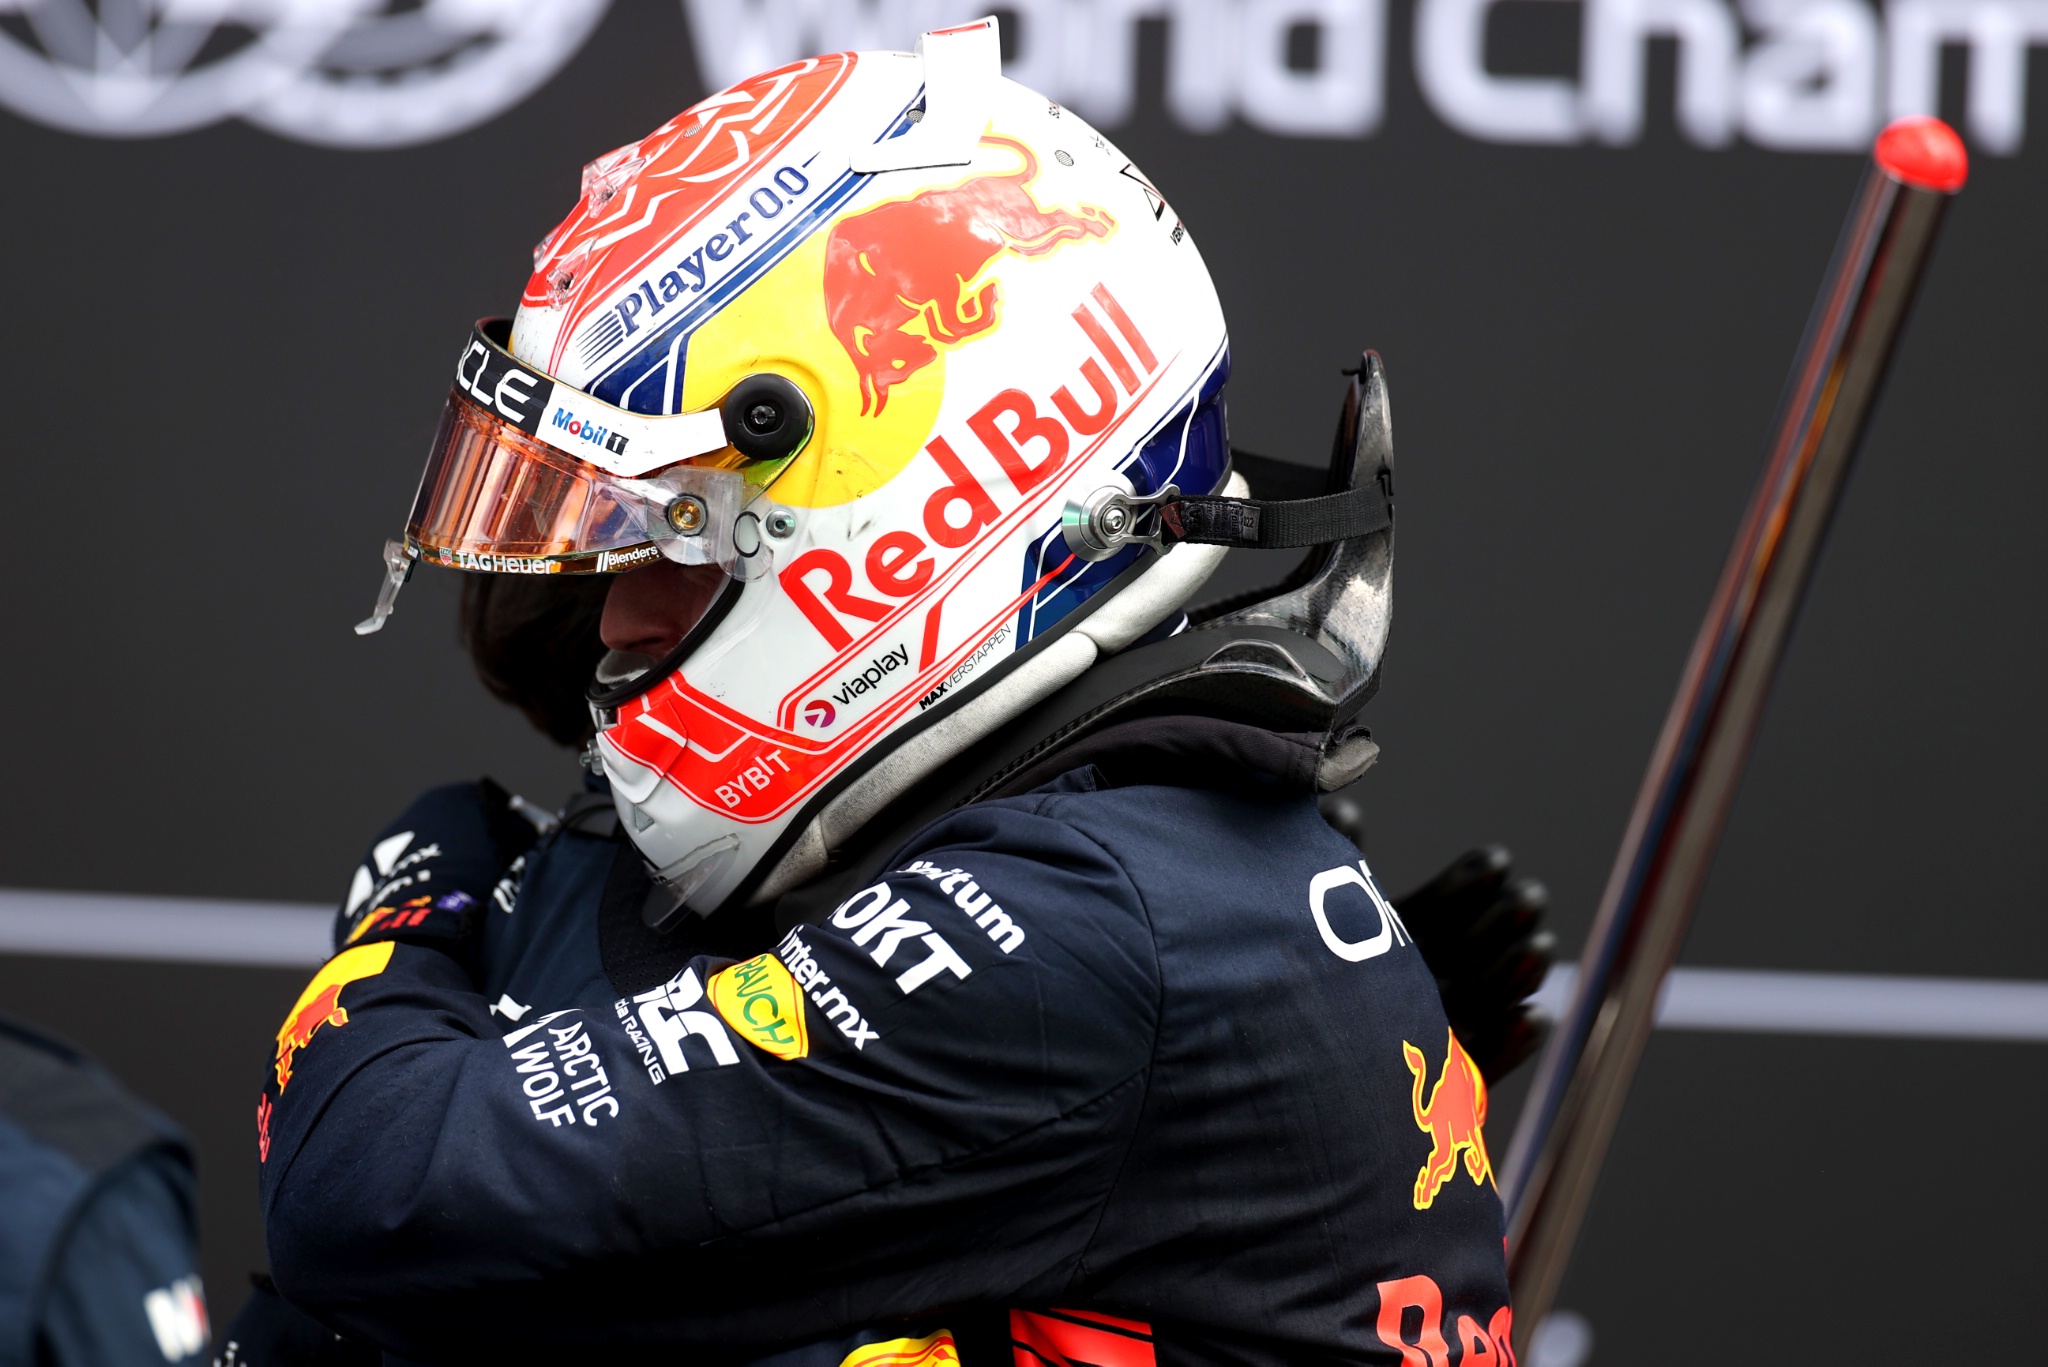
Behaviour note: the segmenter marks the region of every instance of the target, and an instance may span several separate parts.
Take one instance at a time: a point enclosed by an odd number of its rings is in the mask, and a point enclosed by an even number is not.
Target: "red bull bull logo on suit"
[[[1441,1074],[1424,1102],[1424,1087],[1430,1065],[1424,1051],[1404,1040],[1402,1053],[1413,1078],[1412,1108],[1416,1126],[1431,1137],[1431,1150],[1416,1179],[1413,1200],[1415,1209],[1429,1209],[1446,1182],[1454,1176],[1461,1155],[1472,1182],[1482,1185],[1493,1178],[1482,1129],[1487,1110],[1487,1091],[1479,1070],[1451,1032],[1447,1031],[1447,1055]]]
[[[324,1028],[340,1029],[349,1023],[349,1013],[341,1003],[342,990],[348,984],[383,973],[393,955],[394,945],[387,941],[348,949],[331,959],[316,975],[300,995],[277,1034],[274,1067],[280,1096],[289,1085],[298,1053],[309,1045],[317,1032]]]
[[[1117,222],[1097,205],[1081,204],[1073,211],[1041,208],[1028,187],[1039,177],[1039,161],[1025,142],[989,134],[980,143],[1013,151],[1022,161],[1014,173],[973,176],[954,186],[926,191],[846,217],[835,226],[828,243],[824,279],[827,314],[834,333],[860,375],[863,414],[879,414],[887,405],[890,389],[932,362],[939,346],[957,346],[999,325],[1000,282],[976,280],[1001,253],[1040,257],[1068,242],[1087,237],[1106,238]]]

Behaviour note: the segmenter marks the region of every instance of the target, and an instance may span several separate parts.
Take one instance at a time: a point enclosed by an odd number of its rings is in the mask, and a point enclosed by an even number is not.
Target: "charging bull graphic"
[[[1417,1175],[1413,1198],[1415,1209],[1429,1209],[1443,1185],[1454,1176],[1461,1151],[1467,1172],[1477,1186],[1491,1180],[1492,1173],[1482,1129],[1487,1109],[1487,1095],[1482,1075],[1452,1033],[1447,1031],[1447,1055],[1443,1071],[1425,1104],[1423,1094],[1430,1063],[1422,1050],[1404,1040],[1403,1055],[1413,1078],[1412,1108],[1416,1126],[1432,1138],[1431,1153]]]
[[[315,1033],[324,1027],[340,1028],[349,1024],[349,1013],[340,1003],[341,991],[347,984],[382,973],[392,957],[394,945],[387,941],[348,949],[327,962],[301,994],[276,1035],[275,1069],[280,1097],[288,1085],[298,1051],[309,1045]],[[267,1110],[262,1117],[267,1133]]]
[[[1027,189],[1041,169],[1033,152],[1020,141],[989,134],[981,143],[1013,150],[1023,161],[1013,174],[974,176],[955,186],[927,191],[850,216],[836,224],[827,245],[823,292],[830,326],[860,375],[864,415],[879,414],[887,404],[889,390],[936,359],[938,345],[955,346],[992,329],[998,322],[1000,291],[997,280],[972,284],[1000,253],[1042,257],[1068,241],[1111,235],[1116,220],[1097,206],[1082,204],[1074,211],[1041,208]],[[924,334],[904,330],[921,321]]]

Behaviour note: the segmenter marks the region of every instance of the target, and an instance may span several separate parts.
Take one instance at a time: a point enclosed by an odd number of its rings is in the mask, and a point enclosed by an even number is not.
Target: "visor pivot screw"
[[[1117,485],[1099,488],[1084,499],[1070,500],[1062,512],[1062,535],[1069,549],[1085,561],[1104,561],[1130,546],[1145,545],[1163,551],[1167,548],[1161,510],[1180,499],[1176,485],[1168,484],[1150,495],[1136,495]]]
[[[761,372],[742,379],[727,394],[720,407],[728,441],[739,455],[749,461],[785,460],[804,448],[812,433],[815,417],[809,400],[797,385],[782,375]]]
[[[694,536],[703,532],[707,519],[707,510],[702,500],[693,495],[684,494],[678,497],[666,510],[666,520],[674,531],[682,536]]]
[[[776,539],[785,539],[795,532],[797,525],[797,515],[790,509],[778,507],[771,510],[765,518],[765,528],[769,536]]]

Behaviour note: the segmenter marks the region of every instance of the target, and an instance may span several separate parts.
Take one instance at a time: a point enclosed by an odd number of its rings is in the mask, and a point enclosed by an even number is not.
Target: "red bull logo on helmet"
[[[1429,1209],[1444,1184],[1454,1176],[1461,1156],[1468,1175],[1477,1186],[1493,1179],[1482,1128],[1487,1114],[1487,1091],[1482,1076],[1453,1033],[1447,1030],[1447,1055],[1443,1070],[1425,1103],[1424,1086],[1430,1068],[1424,1051],[1404,1040],[1403,1056],[1413,1077],[1412,1108],[1416,1126],[1431,1137],[1430,1155],[1418,1172],[1412,1201],[1416,1210]]]
[[[860,376],[863,415],[880,414],[888,404],[889,390],[932,363],[940,346],[956,347],[998,326],[1001,302],[1000,282],[978,279],[1002,253],[1038,258],[1073,240],[1109,237],[1116,221],[1101,208],[1083,203],[1073,211],[1041,208],[1029,189],[1041,169],[1034,153],[1020,140],[988,134],[981,143],[1014,151],[1023,163],[1014,173],[973,176],[955,186],[923,192],[846,217],[835,226],[828,243],[823,284],[829,325]]]

